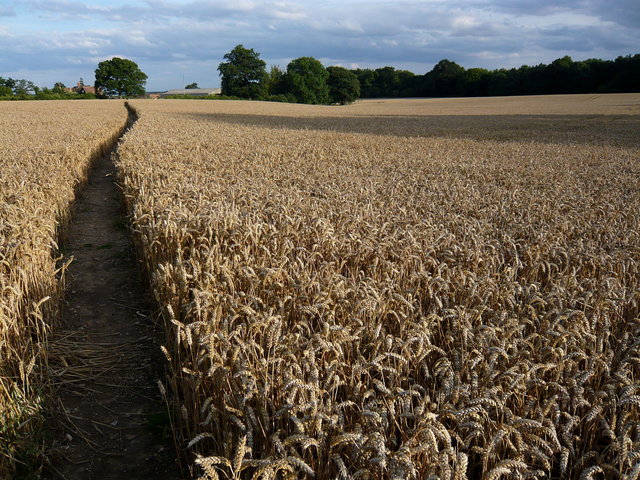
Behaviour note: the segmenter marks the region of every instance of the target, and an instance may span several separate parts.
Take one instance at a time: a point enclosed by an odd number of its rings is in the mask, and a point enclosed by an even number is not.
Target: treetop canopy
[[[110,96],[117,95],[118,97],[143,95],[145,91],[144,87],[148,78],[146,74],[140,70],[137,64],[131,60],[116,57],[99,63],[98,67],[95,71],[95,86],[97,90],[100,89],[105,95]]]

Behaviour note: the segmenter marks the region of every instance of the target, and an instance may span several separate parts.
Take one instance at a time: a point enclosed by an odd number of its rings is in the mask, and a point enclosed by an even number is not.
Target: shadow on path
[[[180,479],[166,406],[159,394],[157,379],[162,378],[164,360],[159,356],[158,333],[137,267],[120,190],[116,183],[116,169],[109,153],[97,160],[87,184],[76,203],[74,217],[66,232],[63,250],[66,258],[75,258],[66,271],[67,287],[65,306],[61,324],[50,341],[49,366],[58,401],[50,426],[54,433],[50,455],[52,459],[50,479]]]

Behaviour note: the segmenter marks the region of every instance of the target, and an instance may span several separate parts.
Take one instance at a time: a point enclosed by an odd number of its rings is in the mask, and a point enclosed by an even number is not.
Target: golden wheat
[[[152,289],[165,314],[171,390],[181,413],[180,436],[204,478],[519,478],[637,476],[640,450],[639,377],[640,148],[638,95],[487,100],[363,102],[344,108],[277,105],[252,102],[133,102],[141,117],[120,146],[118,164],[133,219],[138,249],[148,271]]]
[[[71,205],[78,185],[86,180],[91,159],[115,139],[126,122],[127,114],[122,102],[83,102],[0,102],[0,401],[0,477],[9,478],[25,448],[32,448],[31,442],[37,443],[37,438],[30,438],[36,431],[42,404],[42,382],[43,342],[57,315],[62,288],[64,263],[69,259],[55,259],[59,229],[69,218]]]

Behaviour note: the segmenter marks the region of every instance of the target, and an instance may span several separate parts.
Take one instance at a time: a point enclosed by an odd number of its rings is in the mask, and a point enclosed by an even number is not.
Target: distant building
[[[197,97],[203,97],[213,95],[221,95],[221,88],[200,88],[198,89],[179,89],[169,90],[165,92],[159,93],[159,98],[176,95],[185,95]]]
[[[94,86],[85,85],[81,82],[77,82],[76,86],[69,88],[65,88],[65,92],[66,91],[70,93],[85,94],[98,94],[102,93],[101,89],[96,90]]]

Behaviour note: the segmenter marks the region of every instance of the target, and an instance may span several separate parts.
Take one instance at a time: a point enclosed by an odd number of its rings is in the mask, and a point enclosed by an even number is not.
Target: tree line
[[[24,79],[17,79],[0,77],[0,97],[17,96],[27,96],[37,91],[39,89],[32,82]]]
[[[522,66],[518,68],[490,70],[479,68],[467,69],[448,59],[441,60],[428,72],[422,75],[388,66],[376,69],[348,69],[338,66],[325,67],[314,57],[302,57],[292,60],[284,70],[275,65],[267,73],[266,64],[255,50],[238,45],[226,55],[218,67],[222,80],[222,93],[225,97],[315,104],[350,103],[359,98],[490,96],[591,93],[619,93],[640,91],[640,54],[620,56],[614,60],[592,59],[574,62],[569,55],[558,59],[548,65]],[[99,63],[96,73],[95,86],[100,96],[108,97],[137,96],[143,95],[147,77],[132,60],[115,57]],[[28,80],[0,77],[0,99],[46,99],[95,98],[95,95],[70,93],[60,81],[52,89],[38,87]],[[185,88],[198,88],[194,82]]]
[[[226,96],[262,100],[315,104],[339,103],[344,104],[354,102],[360,95],[360,85],[354,73],[342,67],[325,67],[314,57],[302,57],[292,60],[287,66],[285,71],[274,65],[267,73],[266,64],[255,50],[245,48],[241,43],[224,56],[224,61],[219,64],[218,69],[222,79],[221,84],[222,95]]]
[[[466,69],[452,61],[444,59],[437,63],[431,71],[423,75],[417,75],[407,70],[397,70],[389,66],[377,69],[361,69],[353,70],[359,80],[362,97],[368,98],[385,97],[445,97],[468,96],[498,96],[521,95],[640,92],[640,53],[632,56],[620,56],[614,60],[591,59],[582,61],[573,61],[569,55],[555,60],[550,65],[522,66],[518,68],[490,70],[479,68]]]
[[[147,75],[141,71],[136,63],[130,60],[116,57],[99,63],[95,73],[95,89],[97,93],[77,93],[68,88],[61,82],[56,82],[53,88],[40,88],[30,81],[26,80],[0,77],[0,100],[25,100],[29,99],[44,100],[71,99],[106,98],[115,97],[130,97],[144,95]],[[85,86],[81,78],[78,86]]]
[[[550,65],[524,66],[518,68],[490,70],[479,68],[467,69],[448,59],[441,60],[428,72],[422,75],[388,66],[376,69],[346,69],[342,67],[332,67],[324,68],[320,62],[312,57],[301,57],[290,62],[285,71],[275,66],[267,73],[265,63],[254,50],[238,45],[225,56],[218,69],[222,77],[222,94],[244,98],[320,104],[327,103],[349,103],[358,98],[493,96],[556,94],[640,92],[640,54],[619,57],[614,60],[591,59],[582,61],[573,61],[569,55],[555,60]]]
[[[35,85],[30,81],[22,79],[4,78],[0,76],[0,100],[36,100],[87,99],[96,98],[96,95],[90,93],[80,94],[68,91],[65,85],[61,82],[56,82],[52,88],[41,88]]]

